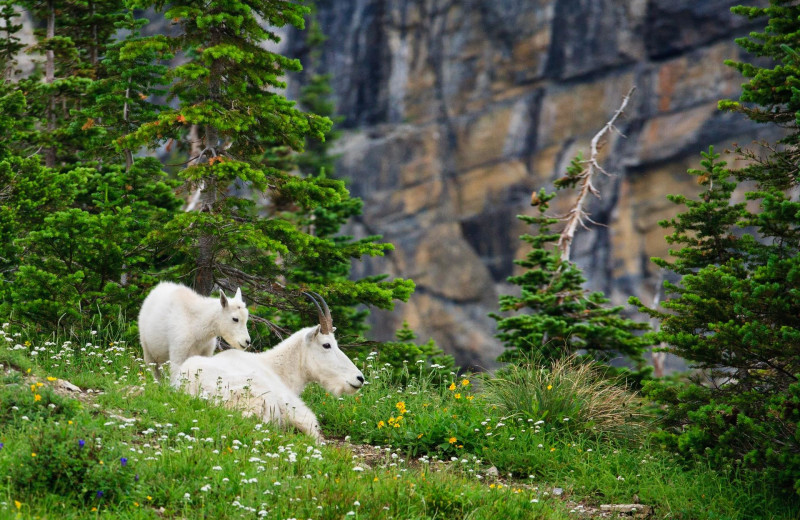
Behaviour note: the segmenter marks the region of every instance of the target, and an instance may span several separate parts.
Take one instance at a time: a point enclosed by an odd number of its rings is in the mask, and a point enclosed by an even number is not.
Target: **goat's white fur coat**
[[[317,382],[334,396],[356,392],[364,383],[363,374],[339,348],[332,332],[328,334],[321,333],[319,326],[303,328],[267,352],[253,353],[230,350],[222,352],[212,357],[191,357],[173,371],[172,384],[176,387],[182,387],[191,394],[207,398],[218,398],[227,406],[241,410],[247,415],[256,415],[266,421],[276,422],[282,425],[290,424],[318,441],[322,439],[319,423],[313,412],[305,404],[299,396],[309,382]]]
[[[160,378],[160,366],[168,360],[174,371],[190,356],[212,356],[216,346],[216,339],[219,335],[233,348],[244,349],[251,343],[247,328],[248,312],[239,289],[233,298],[227,298],[222,291],[219,298],[204,297],[184,285],[168,282],[162,282],[152,289],[142,304],[138,322],[141,345],[143,349],[145,363],[152,366],[156,379]]]

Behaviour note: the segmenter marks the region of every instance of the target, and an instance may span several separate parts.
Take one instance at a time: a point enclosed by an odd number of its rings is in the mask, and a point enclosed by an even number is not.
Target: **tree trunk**
[[[56,128],[55,113],[55,109],[56,101],[54,96],[51,92],[48,103],[46,114],[48,133],[51,137]],[[54,82],[54,70],[55,66],[54,59],[54,52],[51,48],[46,51],[45,76],[45,83],[49,85]],[[48,41],[55,37],[55,15],[54,0],[48,0],[48,11],[46,35]],[[54,167],[56,162],[56,148],[53,146],[47,148],[45,155],[45,165],[50,168]]]
[[[214,252],[215,240],[213,234],[209,233],[202,234],[198,241],[198,251],[196,263],[197,268],[194,283],[194,288],[198,293],[206,296],[210,294],[214,286]],[[208,178],[205,182],[205,187],[202,193],[201,200],[201,211],[206,211],[210,212],[216,199],[216,184],[213,178]]]
[[[198,247],[197,268],[195,282],[195,290],[204,295],[209,295],[214,286],[214,250],[215,240],[212,233],[207,232],[198,239]],[[202,179],[202,190],[200,211],[212,212],[217,199],[218,188],[216,178],[211,174]],[[212,123],[204,127],[204,141],[205,149],[208,153],[209,160],[213,166],[213,161],[218,155],[217,147],[219,143],[218,131]],[[209,99],[216,100],[219,96],[222,64],[220,60],[214,60],[210,68]]]

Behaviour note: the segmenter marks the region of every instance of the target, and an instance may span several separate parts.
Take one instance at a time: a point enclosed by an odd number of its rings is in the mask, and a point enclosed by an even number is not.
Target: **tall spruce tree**
[[[192,189],[192,209],[176,216],[163,230],[152,236],[154,246],[172,253],[177,266],[169,275],[190,281],[199,292],[207,294],[216,286],[231,290],[243,286],[249,299],[267,309],[299,309],[298,291],[311,288],[331,300],[357,302],[389,308],[395,299],[406,300],[414,285],[406,280],[322,280],[307,276],[309,267],[322,273],[339,270],[353,258],[382,254],[392,246],[371,241],[357,241],[343,245],[330,237],[309,232],[308,216],[321,208],[336,208],[350,199],[343,182],[321,175],[287,171],[287,155],[302,151],[307,138],[324,139],[331,120],[302,110],[281,94],[283,73],[299,70],[300,64],[265,48],[264,43],[280,40],[273,29],[289,24],[302,29],[307,8],[291,2],[239,1],[215,4],[190,0],[168,4],[165,15],[178,29],[179,35],[166,39],[174,52],[186,61],[169,72],[170,94],[178,107],[163,110],[154,123],[143,125],[127,142],[156,146],[169,139],[186,140],[191,127],[196,126],[202,146],[178,174]],[[136,7],[165,7],[165,2],[136,1]],[[260,315],[274,317],[272,312],[266,309]]]
[[[8,0],[2,0],[0,3],[0,34],[2,39],[0,41],[0,78],[5,80],[10,78],[14,74],[17,63],[16,58],[17,54],[23,47],[17,34],[23,26],[15,21],[20,15],[15,8],[15,2]]]
[[[669,197],[685,210],[662,225],[673,230],[667,241],[682,248],[670,250],[674,260],[654,259],[656,263],[683,276],[678,284],[666,284],[670,297],[661,304],[666,311],[645,308],[637,299],[632,301],[662,322],[658,337],[671,351],[687,359],[709,376],[704,385],[651,387],[652,395],[673,405],[669,408],[668,423],[676,428],[668,439],[683,453],[708,456],[715,462],[763,471],[765,481],[800,493],[800,297],[800,203],[796,194],[800,179],[796,165],[800,154],[800,7],[794,2],[772,0],[768,7],[736,7],[733,11],[753,19],[766,17],[766,29],[736,41],[760,61],[753,63],[728,61],[748,78],[739,101],[721,101],[720,108],[738,111],[757,121],[785,128],[785,138],[752,151],[739,147],[734,153],[750,165],[731,171],[712,150],[703,156],[702,169],[689,171],[703,188],[698,198]],[[736,188],[744,192],[747,203],[734,203],[730,200]]]
[[[2,226],[3,299],[0,310],[7,318],[48,330],[82,324],[100,314],[110,319],[134,315],[143,290],[154,282],[150,274],[156,261],[142,246],[142,240],[180,205],[157,160],[143,158],[127,166],[109,159],[105,137],[119,135],[119,131],[108,132],[104,126],[119,126],[113,114],[123,112],[122,105],[106,114],[98,113],[96,121],[85,114],[86,106],[98,109],[109,104],[102,98],[112,78],[103,64],[114,30],[114,23],[127,18],[116,2],[93,2],[64,5],[54,2],[30,4],[34,13],[46,17],[51,37],[42,36],[38,47],[45,51],[48,72],[3,85],[8,94],[3,100],[4,108],[16,117],[5,122],[9,144],[0,160],[0,177],[4,186]],[[43,151],[45,166],[40,165],[37,155],[28,153],[36,145]],[[33,102],[27,105],[23,90]]]
[[[27,94],[29,113],[36,120],[36,124],[27,135],[19,135],[30,152],[41,153],[47,167],[68,167],[92,159],[91,151],[98,143],[94,122],[79,116],[80,110],[93,105],[94,97],[91,92],[96,80],[102,76],[101,61],[116,30],[116,23],[125,16],[125,9],[120,3],[112,0],[94,0],[86,2],[71,2],[60,0],[25,0],[17,3],[29,11],[36,21],[45,26],[34,31],[38,42],[31,50],[43,55],[43,62],[31,76],[20,81],[20,86]]]

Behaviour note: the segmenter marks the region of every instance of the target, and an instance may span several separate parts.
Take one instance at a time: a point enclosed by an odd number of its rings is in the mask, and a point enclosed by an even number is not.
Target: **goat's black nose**
[[[246,341],[246,345],[249,346],[251,345],[251,340],[249,339],[247,340]]]
[[[360,376],[357,376],[358,381],[361,381],[359,382],[364,383],[365,380],[363,376],[359,375]]]

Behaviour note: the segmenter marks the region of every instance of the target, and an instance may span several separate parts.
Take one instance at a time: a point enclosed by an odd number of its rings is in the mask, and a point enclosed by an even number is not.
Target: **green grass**
[[[63,339],[0,333],[0,518],[89,518],[97,515],[118,518],[449,518],[575,518],[570,509],[639,500],[655,507],[655,518],[715,519],[798,518],[799,506],[745,475],[721,474],[699,465],[685,466],[640,435],[618,434],[628,410],[613,418],[611,429],[568,405],[569,385],[512,382],[524,374],[503,374],[503,380],[429,373],[418,365],[407,370],[408,385],[400,387],[389,369],[372,357],[363,369],[369,382],[357,395],[335,399],[316,386],[309,388],[304,397],[320,417],[325,436],[373,446],[315,445],[308,436],[267,425],[155,383],[139,357],[138,347],[113,331],[103,330]],[[92,391],[76,397],[55,388],[60,377]],[[526,408],[532,395],[539,395],[537,408]],[[507,393],[508,384],[520,386],[516,392]],[[564,382],[574,376],[565,367]],[[653,428],[650,424],[637,423],[636,428]],[[564,491],[555,498],[554,487]]]

